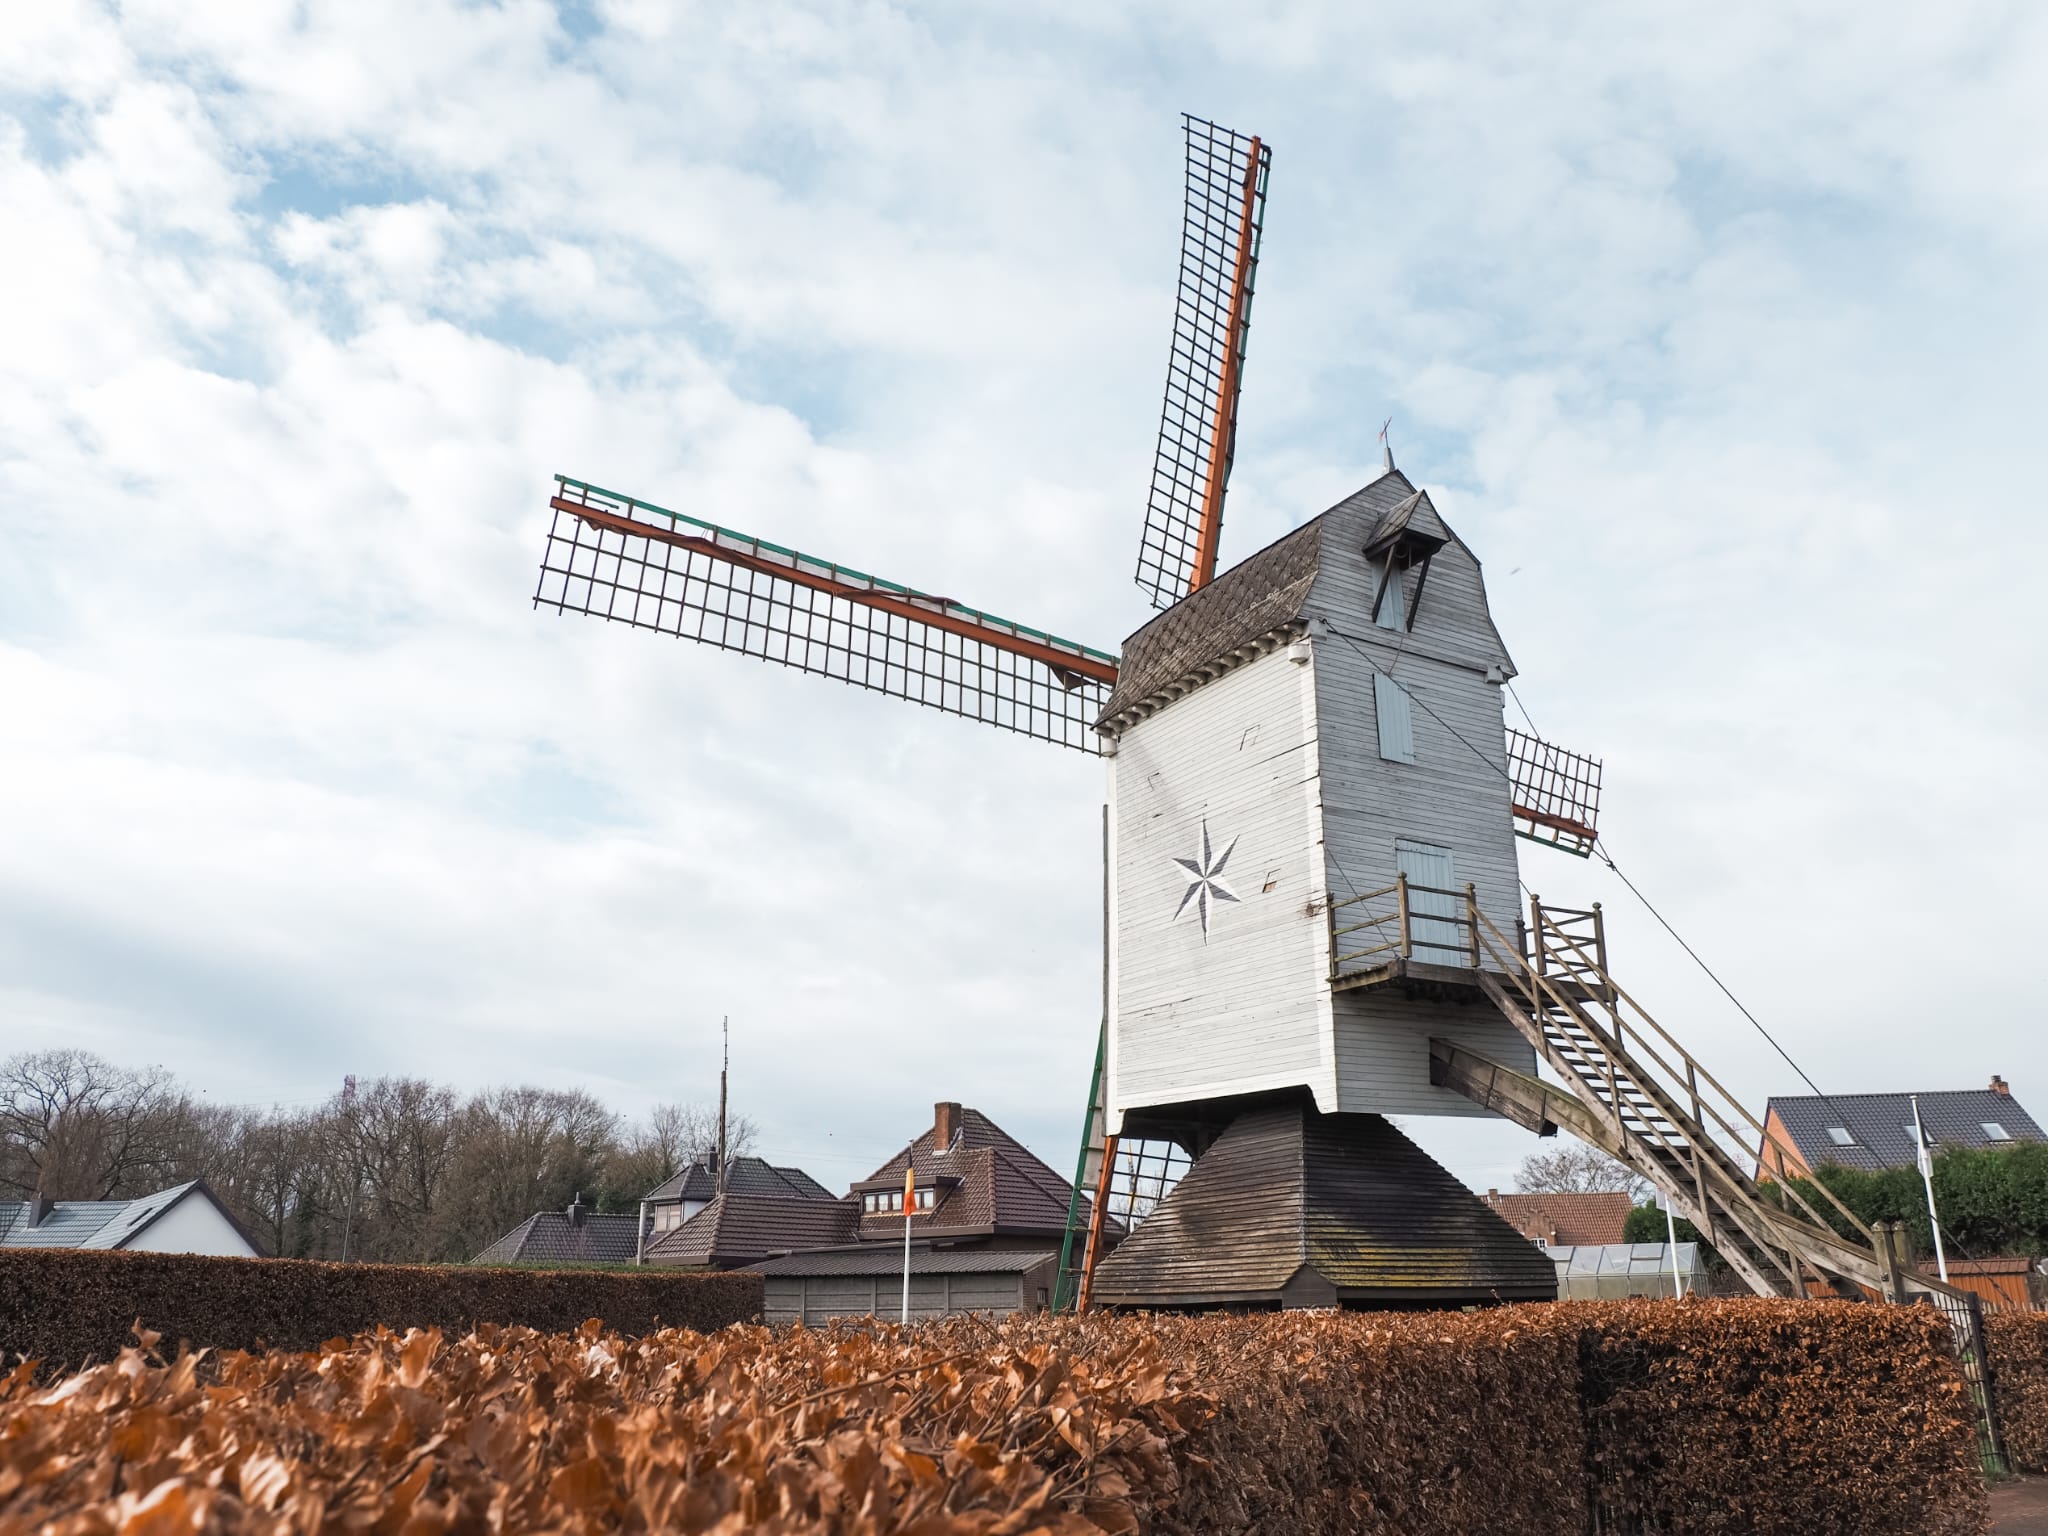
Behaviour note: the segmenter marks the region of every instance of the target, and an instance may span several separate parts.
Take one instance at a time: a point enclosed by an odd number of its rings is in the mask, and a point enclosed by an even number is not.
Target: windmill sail
[[[1136,579],[1156,608],[1167,608],[1213,577],[1235,430],[1270,152],[1260,140],[1187,116],[1187,179],[1182,254],[1174,329],[1159,437]]]
[[[534,605],[588,614],[766,659],[1092,754],[1101,750],[1093,727],[1117,675],[1117,657],[953,602],[560,475]]]
[[[1597,822],[1602,770],[1601,761],[1553,745],[1533,735],[1510,728],[1507,732],[1507,764],[1511,786],[1512,809],[1518,835],[1551,844],[1584,858],[1590,855],[1597,838]]]

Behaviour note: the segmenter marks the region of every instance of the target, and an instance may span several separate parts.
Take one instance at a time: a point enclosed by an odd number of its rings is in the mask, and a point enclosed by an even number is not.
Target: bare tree
[[[19,1054],[0,1064],[0,1181],[25,1194],[39,1191],[53,1198],[104,1199],[143,1193],[160,1186],[175,1171],[192,1110],[169,1073],[158,1066],[129,1072],[79,1049]]]
[[[692,1163],[713,1164],[717,1147],[718,1125],[715,1106],[668,1103],[655,1105],[646,1118],[627,1133],[607,1172],[603,1197],[609,1206],[624,1209]],[[734,1158],[752,1154],[758,1141],[758,1127],[746,1116],[728,1116],[728,1155]]]
[[[1647,1197],[1651,1186],[1643,1176],[1603,1151],[1576,1141],[1563,1141],[1555,1150],[1526,1157],[1517,1172],[1517,1189],[1527,1193],[1584,1193],[1625,1192],[1637,1204]]]

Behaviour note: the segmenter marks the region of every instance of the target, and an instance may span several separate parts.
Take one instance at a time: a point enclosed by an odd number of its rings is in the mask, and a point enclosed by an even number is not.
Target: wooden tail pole
[[[1189,584],[1190,593],[1213,579],[1218,558],[1223,503],[1234,436],[1235,409],[1241,382],[1242,340],[1249,297],[1249,280],[1253,260],[1254,212],[1261,161],[1261,140],[1254,136],[1250,143],[1240,205],[1240,225],[1224,352],[1211,435],[1202,517]]]
[[[1105,1135],[1101,1162],[1090,1220],[1089,1229],[1076,1308],[1077,1312],[1085,1312],[1092,1305],[1092,1294],[1096,1265],[1100,1257],[1107,1202],[1119,1140],[1116,1135]]]

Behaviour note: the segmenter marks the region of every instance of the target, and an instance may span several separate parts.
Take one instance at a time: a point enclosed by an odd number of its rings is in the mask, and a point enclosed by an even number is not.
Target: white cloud
[[[549,476],[575,473],[1092,641],[1112,643],[1143,615],[1128,581],[1172,304],[1181,105],[1266,133],[1278,148],[1226,556],[1249,552],[1366,477],[1378,421],[1487,564],[1497,612],[1544,730],[1608,756],[1610,830],[1627,868],[1825,1082],[1851,1088],[2025,1077],[2032,1002],[2001,968],[2035,925],[2030,770],[2043,748],[2030,403],[2039,398],[2041,210],[2043,20],[2024,6],[1531,11],[1474,3],[1373,13],[1297,3],[1257,30],[1225,6],[1050,10],[1033,26],[950,8],[606,5],[589,41],[522,4],[34,6],[0,57],[0,200],[32,236],[0,246],[0,698],[1,1000],[10,1044],[88,1039],[112,1055],[162,1055],[220,1094],[257,1098],[359,1071],[588,1080],[626,1104],[704,1091],[717,1015],[740,1024],[740,1081],[783,1150],[841,1181],[881,1158],[935,1096],[970,1098],[1064,1162],[1096,1020],[1094,765],[752,663],[529,610]],[[1607,874],[1532,851],[1526,873],[1548,895],[1605,899],[1629,982],[1755,1097],[1795,1084]],[[1477,1183],[1503,1183],[1514,1142],[1417,1126]],[[1965,1003],[1937,981],[1950,952],[1973,965]]]

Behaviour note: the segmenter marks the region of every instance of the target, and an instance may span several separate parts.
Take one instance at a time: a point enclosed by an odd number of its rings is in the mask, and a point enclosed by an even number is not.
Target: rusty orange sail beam
[[[559,495],[550,499],[551,508],[574,515],[589,526],[682,548],[878,610],[893,614],[1038,662],[1056,671],[1115,685],[1118,667],[1085,653],[1052,645],[1022,634],[984,624],[957,612],[943,599],[932,597],[923,601],[846,582],[796,564],[772,560],[724,545],[706,537],[660,528]]]
[[[1233,290],[1228,317],[1225,348],[1212,433],[1202,519],[1188,590],[1197,590],[1213,579],[1218,557],[1223,506],[1234,427],[1235,408],[1240,386],[1241,345],[1248,294],[1254,232],[1253,210],[1261,161],[1261,139],[1251,138],[1240,210],[1240,225]]]

